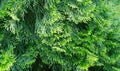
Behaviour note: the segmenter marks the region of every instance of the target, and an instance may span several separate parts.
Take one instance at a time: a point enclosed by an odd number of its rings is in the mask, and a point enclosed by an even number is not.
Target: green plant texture
[[[120,0],[0,0],[0,71],[120,71]]]

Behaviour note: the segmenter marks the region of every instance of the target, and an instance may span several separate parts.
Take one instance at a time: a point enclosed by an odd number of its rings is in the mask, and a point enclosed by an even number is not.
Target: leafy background
[[[55,71],[120,71],[120,16],[120,1],[118,0],[0,0],[0,71]]]

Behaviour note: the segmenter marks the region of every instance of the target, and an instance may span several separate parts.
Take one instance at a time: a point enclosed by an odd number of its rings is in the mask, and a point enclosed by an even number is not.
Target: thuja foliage
[[[120,4],[119,6],[120,2],[119,0],[0,0],[0,71],[120,71]]]

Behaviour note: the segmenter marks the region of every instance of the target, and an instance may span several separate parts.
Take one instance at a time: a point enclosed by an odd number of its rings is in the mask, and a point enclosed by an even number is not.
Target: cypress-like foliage
[[[0,71],[120,71],[120,9],[120,1],[118,0],[0,0]]]

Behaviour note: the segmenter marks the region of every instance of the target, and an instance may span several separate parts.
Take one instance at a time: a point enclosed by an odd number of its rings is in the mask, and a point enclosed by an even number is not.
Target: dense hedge
[[[120,1],[118,0],[0,0],[0,71],[55,71],[120,71],[120,9]]]

